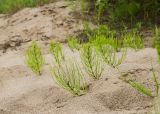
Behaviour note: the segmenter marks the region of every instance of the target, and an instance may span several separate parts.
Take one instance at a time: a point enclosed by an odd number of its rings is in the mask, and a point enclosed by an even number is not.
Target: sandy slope
[[[106,70],[102,77],[99,81],[95,81],[91,79],[86,75],[85,76],[88,83],[88,91],[86,95],[78,97],[76,97],[59,87],[50,75],[49,66],[52,62],[52,56],[48,52],[48,44],[52,38],[63,42],[69,35],[74,34],[81,28],[81,21],[75,18],[71,13],[71,9],[64,0],[58,0],[60,1],[51,4],[36,8],[27,8],[22,10],[11,16],[0,15],[0,114],[146,114],[152,105],[151,104],[151,99],[145,96],[140,94],[129,86],[120,80],[121,73],[126,77],[130,76],[138,81],[143,83],[147,86],[153,88],[151,71],[151,66],[150,61],[152,57],[154,68],[159,73],[159,66],[157,62],[157,57],[156,50],[150,48],[141,50],[137,52],[132,50],[128,50],[127,57],[124,63],[118,67],[119,71],[108,66],[106,66]],[[32,40],[36,40],[40,43],[42,48],[45,55],[46,63],[42,76],[36,76],[25,64],[24,56],[26,48]],[[70,58],[73,56],[80,62],[78,53],[72,53],[64,44],[64,48],[66,56]]]
[[[89,89],[87,94],[83,96],[76,97],[59,87],[52,78],[49,72],[49,63],[52,63],[52,55],[45,55],[46,60],[47,62],[44,69],[42,76],[38,76],[34,75],[30,69],[25,66],[23,52],[16,51],[14,52],[8,52],[0,57],[0,104],[0,113],[3,114],[144,114],[151,107],[150,98],[142,95],[120,80],[119,77],[121,76],[119,72],[115,69],[106,66],[106,71],[103,76],[99,81],[94,81],[91,79],[89,79]],[[156,70],[158,71],[157,58],[156,54],[156,50],[148,48],[137,52],[130,50],[128,51],[126,60],[123,64],[119,66],[119,70],[124,74],[133,76],[134,78],[150,87],[154,85],[150,82],[151,78],[151,68],[150,61],[151,57]],[[79,58],[77,53],[72,53],[69,49],[65,47],[66,56],[70,57],[73,55]],[[86,76],[88,80],[88,76],[86,75]]]
[[[72,15],[70,5],[69,7],[68,3],[63,0],[58,0],[60,1],[51,4],[36,8],[26,8],[20,11],[15,14],[10,16],[0,15],[0,49],[4,52],[8,49],[15,49],[20,46],[24,44],[33,40],[43,41],[46,42],[49,40],[55,38],[53,39],[59,40],[63,42],[65,41],[65,39],[77,32],[81,27],[79,26],[81,22],[81,21],[77,19]]]

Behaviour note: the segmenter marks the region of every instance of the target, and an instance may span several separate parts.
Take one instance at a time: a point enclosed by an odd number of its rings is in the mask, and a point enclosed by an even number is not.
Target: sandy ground
[[[72,8],[71,7],[68,3],[63,0],[58,0],[60,1],[51,4],[36,8],[26,8],[20,11],[15,14],[7,16],[8,15],[0,15],[0,50],[6,53],[7,49],[14,49],[14,51],[18,47],[25,44],[26,43],[34,40],[46,42],[51,39],[58,40],[62,42],[64,42],[67,38],[76,33],[82,28],[81,20],[78,19],[73,16],[71,12],[72,12]]]
[[[151,106],[152,106],[150,98],[138,93],[138,92],[120,80],[121,73],[132,76],[147,86],[153,87],[152,83],[150,82],[152,78],[151,71],[152,68],[150,62],[151,58],[154,65],[155,70],[158,72],[159,67],[157,61],[156,50],[148,48],[149,49],[144,49],[137,52],[129,49],[125,62],[118,67],[119,71],[108,66],[106,66],[106,70],[101,79],[96,81],[89,79],[89,87],[88,92],[85,96],[76,97],[71,94],[67,91],[58,86],[54,80],[49,72],[49,66],[52,62],[52,56],[49,54],[45,55],[46,63],[42,76],[37,76],[25,65],[24,61],[24,56],[23,52],[19,51],[14,51],[5,53],[4,55],[0,56],[0,94],[0,113],[3,114],[145,114],[149,111]],[[65,55],[69,57],[75,56],[79,59],[79,53],[72,53],[69,48],[65,47]],[[87,80],[88,78],[87,74],[86,76]]]
[[[157,73],[160,73],[159,66],[157,60],[157,54],[155,49],[147,48],[136,52],[133,50],[128,50],[126,59],[123,64],[118,67],[119,71],[108,66],[106,66],[105,71],[101,79],[97,81],[92,80],[89,76],[85,75],[88,83],[88,90],[87,94],[79,97],[76,97],[69,93],[69,92],[58,86],[51,76],[49,69],[51,63],[54,65],[52,56],[48,52],[48,44],[52,39],[57,40],[64,42],[69,36],[74,34],[81,29],[81,21],[74,18],[71,13],[71,8],[62,0],[51,4],[36,8],[27,8],[20,11],[13,15],[9,16],[4,15],[0,15],[0,114],[146,114],[150,111],[152,106],[150,98],[139,93],[128,85],[119,79],[123,75],[127,77],[131,76],[133,78],[151,88],[154,86],[151,82],[152,80],[151,65],[150,61],[152,57],[153,66]],[[25,61],[25,51],[29,44],[34,40],[38,41],[41,45],[46,61],[42,76],[37,76],[26,66]],[[71,52],[69,48],[64,45],[65,55],[69,58],[74,57],[80,62],[79,58],[79,54]]]

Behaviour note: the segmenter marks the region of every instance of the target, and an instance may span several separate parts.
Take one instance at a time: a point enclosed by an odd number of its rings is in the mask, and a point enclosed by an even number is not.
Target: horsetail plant
[[[152,61],[151,63],[153,76],[153,80],[155,89],[154,88],[155,93],[155,97],[153,103],[154,109],[153,113],[154,111],[154,114],[159,114],[160,112],[160,102],[159,89],[159,82],[157,77],[154,71]]]
[[[77,50],[79,50],[81,46],[80,47],[80,43],[78,39],[74,38],[70,38],[68,41],[68,45],[72,51]]]
[[[152,71],[153,75],[153,81],[154,83],[156,96],[160,95],[159,94],[159,85],[158,78],[157,78],[155,73],[156,72]],[[153,70],[153,69],[152,68],[152,70]]]
[[[153,97],[152,92],[151,90],[140,83],[137,82],[132,80],[129,80],[127,83],[129,84],[135,89],[141,93],[142,93],[150,97]]]
[[[39,75],[41,75],[41,70],[45,62],[44,57],[43,59],[42,53],[40,48],[36,42],[32,42],[31,46],[29,47],[26,53],[26,62],[28,66],[32,69],[32,71]]]
[[[151,72],[152,70],[152,72],[154,87],[154,94],[150,88],[146,87],[142,84],[131,79],[127,79],[122,77],[121,79],[125,82],[129,84],[130,85],[139,92],[152,98],[160,97],[159,96],[159,82],[154,70],[153,71],[153,66]]]
[[[120,42],[121,41],[116,38],[113,38],[113,36],[111,37],[107,37],[104,35],[96,35],[94,39],[90,39],[90,42],[94,44],[93,45],[97,47],[101,47],[103,45],[107,45],[105,44],[110,45],[116,49],[116,51],[120,50],[122,47],[122,43]]]
[[[108,65],[115,68],[116,67],[121,64],[124,60],[126,56],[126,50],[127,52],[126,48],[122,50],[121,47],[122,49],[122,44],[121,40],[118,40],[117,38],[115,39],[112,34],[110,37],[107,37],[103,35],[96,35],[95,39],[91,40],[90,39],[90,43],[92,43],[100,53],[101,56]],[[117,51],[121,51],[122,53],[123,54],[117,53]]]
[[[154,110],[149,113],[152,114],[159,114],[160,110],[160,102],[159,87],[159,81],[157,76],[156,75],[155,70],[154,72],[152,61],[151,64],[152,70],[151,68],[153,79],[154,87],[154,91],[153,91],[149,88],[140,83],[135,81],[131,79],[126,79],[126,77],[121,77],[122,80],[130,85],[139,92],[143,94],[152,98],[152,102]]]
[[[134,30],[126,34],[124,34],[122,35],[123,43],[124,46],[126,47],[130,47],[136,50],[136,52],[139,48],[140,49],[144,48],[144,42],[140,35],[139,36],[135,30]]]
[[[94,78],[95,79],[99,79],[101,76],[104,70],[103,62],[100,56],[99,55],[99,54],[93,46],[90,45],[92,44],[86,44],[84,45],[83,46],[83,47],[81,51],[81,59],[85,68],[86,71],[89,75],[90,76]]]
[[[158,97],[159,95],[159,82],[155,72],[153,68],[152,59],[151,61],[151,65],[152,69],[151,68],[152,71],[153,79],[155,90],[155,94],[157,95],[154,95]]]
[[[116,52],[115,48],[114,48],[110,45],[109,45],[105,44],[107,45],[102,45],[98,47],[98,49],[102,57],[106,63],[110,66],[114,68],[120,65],[124,60],[126,56],[126,50],[128,49],[125,49],[121,51],[123,53],[121,55]]]
[[[71,64],[71,66],[68,66],[66,63],[63,67],[62,64],[60,67],[59,65],[54,67],[53,67],[51,71],[52,75],[56,81],[61,87],[75,95],[78,96],[84,95],[86,92],[86,83],[82,72],[76,63],[72,63],[74,64]]]
[[[152,98],[155,96],[152,94],[152,93],[151,89],[147,88],[147,87],[140,83],[135,81],[136,80],[130,79],[125,79],[127,78],[122,76],[120,79],[124,81],[124,82],[128,84],[140,93],[141,93]]]
[[[61,62],[65,59],[62,49],[62,46],[59,42],[55,43],[52,41],[50,44],[50,50],[53,55],[55,59],[59,66],[60,64],[61,66]]]

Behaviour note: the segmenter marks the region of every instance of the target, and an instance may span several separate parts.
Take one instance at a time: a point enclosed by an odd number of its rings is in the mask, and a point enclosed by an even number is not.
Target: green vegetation
[[[81,47],[80,42],[78,39],[74,38],[69,38],[68,43],[68,45],[72,51],[76,50],[80,50]]]
[[[80,2],[81,10],[83,16],[87,16],[88,14],[92,14],[97,23],[101,23],[101,24],[107,21],[110,23],[115,25],[116,26],[122,26],[123,24],[123,22],[129,22],[131,26],[136,23],[139,19],[140,20],[147,24],[148,22],[153,23],[157,22],[160,14],[160,2],[159,4],[158,0],[134,0],[130,1],[126,0],[79,0],[71,0],[74,1]],[[142,18],[139,18],[140,17]],[[120,22],[122,23],[119,23]]]
[[[55,43],[52,41],[50,44],[50,50],[54,57],[56,61],[60,66],[61,64],[61,63],[65,58],[62,50],[62,46],[59,42]]]
[[[156,92],[155,96],[159,96],[159,82],[157,77],[154,71],[153,70],[152,68],[153,78],[153,80],[155,88],[155,94]]]
[[[134,31],[132,31],[128,33],[123,34],[122,37],[124,39],[123,42],[125,47],[130,47],[136,50],[144,48],[144,42],[141,36],[140,35],[139,36],[137,32],[133,30]]]
[[[126,49],[121,49],[126,47],[125,44],[126,42],[123,41],[123,38],[118,38],[116,35],[115,31],[110,30],[106,25],[101,25],[96,28],[97,29],[91,30],[91,29],[89,25],[87,23],[84,28],[84,32],[87,36],[89,40],[89,43],[93,45],[104,60],[107,64],[113,67],[116,67],[122,63],[125,58],[126,53]],[[135,42],[136,46],[140,45],[139,44],[139,42]],[[121,51],[122,54],[116,53],[119,51]],[[141,44],[142,46],[142,43]]]
[[[131,79],[127,79],[123,77],[121,78],[122,80],[130,85],[135,89],[141,93],[150,97],[154,98],[155,97],[159,97],[159,84],[158,77],[156,75],[154,70],[152,68],[153,80],[154,85],[155,89],[154,87],[154,93],[152,92],[150,88],[146,87],[142,84],[138,82],[136,82],[136,81]]]
[[[104,69],[103,62],[100,57],[99,54],[94,48],[91,44],[85,44],[82,49],[81,52],[81,59],[83,63],[83,64],[85,67],[86,72],[90,75],[89,76],[93,77],[95,79],[99,79],[101,76]]]
[[[104,45],[109,45],[113,47],[116,51],[119,51],[122,47],[122,45],[121,40],[119,40],[116,38],[111,37],[107,38],[106,36],[102,35],[96,35],[94,39],[89,41],[94,44],[96,47],[100,47]]]
[[[102,57],[106,63],[110,66],[114,68],[120,65],[124,60],[126,55],[126,51],[128,50],[124,49],[121,53],[122,54],[117,53],[115,49],[110,45],[103,45],[99,47],[99,51],[100,51]]]
[[[95,29],[91,29],[91,28],[88,23],[85,23],[84,27],[84,31],[83,31],[90,43],[92,43],[97,46],[95,47],[99,47],[101,48],[102,46],[107,44],[108,45],[112,46],[116,51],[120,51],[122,49],[120,48],[125,48],[129,47],[134,49],[137,50],[144,48],[144,41],[142,35],[137,31],[139,30],[141,25],[137,25],[137,27],[132,29],[132,30],[129,31],[127,30],[126,29],[121,31],[120,34],[117,34],[115,30],[111,30],[108,26],[104,25],[100,25],[96,28]]]
[[[127,83],[129,84],[134,88],[140,92],[148,96],[153,97],[151,90],[143,85],[135,81],[129,80]]]
[[[36,42],[32,42],[31,46],[29,47],[26,53],[26,62],[29,67],[36,73],[39,75],[41,75],[41,70],[45,62],[43,57],[42,54],[41,50]]]
[[[72,64],[69,65],[71,66],[66,65],[62,66],[57,65],[59,66],[54,66],[51,71],[52,72],[52,76],[54,77],[58,84],[66,90],[67,90],[75,95],[79,95],[77,96],[84,95],[86,92],[86,83],[82,72],[76,63]]]
[[[92,29],[90,25],[88,24],[90,23],[85,22],[83,25],[83,29],[84,27],[83,32],[86,36],[87,38],[91,43],[93,40],[100,39],[97,37],[105,37],[107,39],[113,39],[116,40],[113,38],[116,38],[116,32],[114,30],[110,30],[110,28],[106,25],[99,25],[94,29]]]
[[[155,46],[157,50],[159,62],[160,62],[160,37],[159,39],[160,35],[160,31],[159,33],[160,30],[156,27],[155,28]]]
[[[13,13],[23,8],[28,7],[32,7],[42,5],[53,1],[55,0],[0,0],[0,13]]]
[[[82,35],[84,39],[80,38],[81,34],[77,37],[72,36],[68,41],[68,45],[73,52],[76,50],[80,52],[81,62],[83,63],[83,67],[90,77],[97,80],[101,78],[102,74],[105,69],[104,63],[105,63],[113,68],[118,68],[118,66],[122,64],[125,59],[127,52],[127,48],[132,48],[138,50],[144,48],[144,41],[142,33],[141,35],[141,30],[144,29],[143,27],[157,23],[160,13],[160,3],[156,0],[146,0],[145,2],[142,0],[134,0],[130,1],[126,0],[71,0],[73,5],[79,4],[80,10],[80,14],[84,20],[83,27]],[[79,96],[85,94],[87,90],[86,85],[85,78],[79,64],[75,62],[69,65],[66,60],[63,52],[61,43],[55,42],[50,42],[50,51],[54,57],[55,60],[54,67],[51,68],[52,75],[59,85],[68,91],[74,94]],[[3,0],[5,1],[0,0],[0,13],[12,13],[17,11],[25,7],[32,7],[40,5],[51,2],[53,0]],[[27,51],[26,57],[28,66],[35,72],[40,75],[41,73],[41,69],[44,64],[44,60],[40,49],[34,41]],[[159,83],[158,78],[152,69],[153,75],[153,82],[155,86],[155,91],[152,93],[151,89],[140,83],[134,80],[128,79],[130,80],[124,79],[123,80],[139,92],[152,98],[156,98],[159,97]],[[160,34],[158,26],[155,29],[155,36],[154,43],[157,50],[160,62],[160,51],[159,34]],[[89,18],[93,20],[93,27],[91,27]]]
[[[126,57],[127,52],[127,48],[131,48],[137,50],[144,48],[144,44],[145,40],[142,31],[147,32],[148,28],[155,26],[154,46],[157,50],[159,62],[160,64],[160,30],[158,25],[160,16],[160,2],[157,0],[68,0],[73,2],[71,4],[76,6],[74,10],[79,12],[78,18],[80,18],[84,21],[83,25],[83,29],[81,34],[77,35],[77,37],[73,36],[67,41],[68,45],[70,49],[74,52],[75,50],[80,53],[81,61],[83,65],[81,70],[81,63],[78,64],[74,59],[67,61],[63,52],[62,44],[58,42],[50,42],[50,50],[55,60],[53,67],[51,67],[51,74],[55,81],[64,89],[77,96],[85,95],[87,91],[87,84],[85,78],[84,73],[82,69],[84,68],[85,72],[91,77],[96,80],[100,79],[105,69],[104,62],[111,67],[119,70],[118,66],[122,64]],[[160,103],[159,82],[158,77],[153,69],[152,65],[153,80],[154,90],[139,82],[135,80],[130,79],[122,78],[123,81],[128,84],[140,93],[145,95],[153,99],[153,105],[155,109],[155,113],[158,114],[160,111]],[[55,1],[53,0],[0,0],[0,13],[8,14],[12,14],[26,7],[33,7],[42,5],[48,3]],[[32,42],[28,49],[26,53],[26,63],[36,74],[41,75],[42,73],[42,69],[45,63],[45,61],[40,48],[36,42]],[[93,27],[91,27],[90,23],[92,21]],[[79,7],[80,11],[75,9]]]
[[[122,80],[130,85],[139,92],[143,94],[152,98],[154,111],[152,112],[155,114],[159,114],[160,110],[159,111],[160,106],[160,102],[159,87],[159,82],[158,77],[157,77],[153,68],[153,66],[151,62],[152,68],[152,72],[153,76],[152,74],[153,78],[154,90],[153,92],[149,87],[147,87],[140,83],[134,80],[123,78],[123,77],[121,78]]]

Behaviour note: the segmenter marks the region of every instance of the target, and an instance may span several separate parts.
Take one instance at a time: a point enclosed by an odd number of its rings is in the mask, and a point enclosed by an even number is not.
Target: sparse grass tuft
[[[120,65],[124,60],[126,56],[126,49],[122,50],[121,53],[121,54],[116,52],[116,50],[110,45],[103,45],[99,47],[99,51],[100,51],[102,57],[106,63],[110,66],[114,68]]]
[[[155,89],[154,88],[154,93],[152,92],[150,88],[146,87],[142,84],[133,80],[129,79],[124,78],[126,77],[122,78],[124,77],[121,78],[122,80],[130,85],[135,89],[141,93],[150,97],[153,98],[159,97],[159,84],[158,77],[156,75],[154,69],[153,71],[153,67],[152,67],[153,81]]]
[[[44,58],[43,58],[41,50],[36,42],[32,42],[31,46],[29,47],[26,53],[26,62],[29,67],[36,73],[39,75],[41,75],[41,70],[45,62]]]
[[[61,66],[61,62],[65,59],[62,49],[62,45],[58,42],[56,43],[52,41],[50,44],[50,50],[53,55],[55,59],[59,66],[60,64]]]
[[[115,49],[117,50],[115,51],[119,51],[122,47],[121,42],[120,44],[120,39],[118,42],[118,39],[110,37],[108,39],[106,36],[102,35],[96,35],[94,39],[90,40],[91,44],[92,42],[96,47],[100,47],[104,45],[110,45]]]
[[[151,62],[152,70],[153,80],[155,88],[155,96],[157,96],[158,98],[159,94],[159,84],[158,77],[156,75],[155,70],[154,72],[152,61]]]
[[[64,66],[60,65],[62,66],[57,65],[59,66],[54,66],[51,71],[52,75],[60,86],[64,88],[66,90],[67,90],[73,94],[78,96],[83,95],[86,93],[86,83],[82,72],[76,63],[72,64],[70,64],[71,66],[66,65],[66,63]]]
[[[153,75],[153,80],[155,88],[155,92],[156,96],[159,96],[159,84],[158,79],[154,71],[152,71]]]
[[[134,30],[132,30],[132,31],[128,33],[124,33],[122,36],[124,45],[125,47],[129,47],[135,49],[136,50],[144,48],[144,42],[140,35],[138,35],[138,33]]]
[[[134,89],[138,90],[139,92],[151,97],[153,97],[152,92],[151,90],[140,83],[130,80],[127,82],[127,83],[131,85]]]
[[[81,51],[81,59],[83,63],[83,64],[85,67],[86,72],[92,77],[95,79],[99,79],[101,76],[104,69],[103,62],[99,54],[93,46],[90,45],[92,44],[86,44],[84,45],[83,46],[83,47]]]
[[[139,92],[151,98],[152,98],[153,109],[154,107],[153,111],[149,111],[149,113],[147,114],[159,114],[160,112],[160,102],[159,87],[160,83],[159,82],[158,77],[157,77],[155,72],[153,68],[152,59],[151,60],[151,64],[152,70],[151,68],[152,73],[154,86],[154,90],[153,91],[148,87],[147,87],[144,85],[143,84],[131,79],[132,78],[128,79],[127,80],[126,75],[122,76],[123,77],[119,78],[130,85]]]
[[[120,41],[121,40],[115,39],[114,38],[110,36],[109,38],[105,38],[107,37],[103,35],[98,35],[95,37],[96,38],[90,41],[96,48],[100,53],[101,56],[108,65],[112,67],[116,67],[121,64],[124,60],[126,56],[126,49],[122,49],[124,50],[120,49],[122,48],[122,45]],[[117,53],[117,51],[121,51],[122,53],[123,54]]]
[[[72,39],[71,37],[68,41],[68,45],[72,51],[76,50],[80,50],[81,44],[80,46],[80,41],[77,39],[72,37]]]

